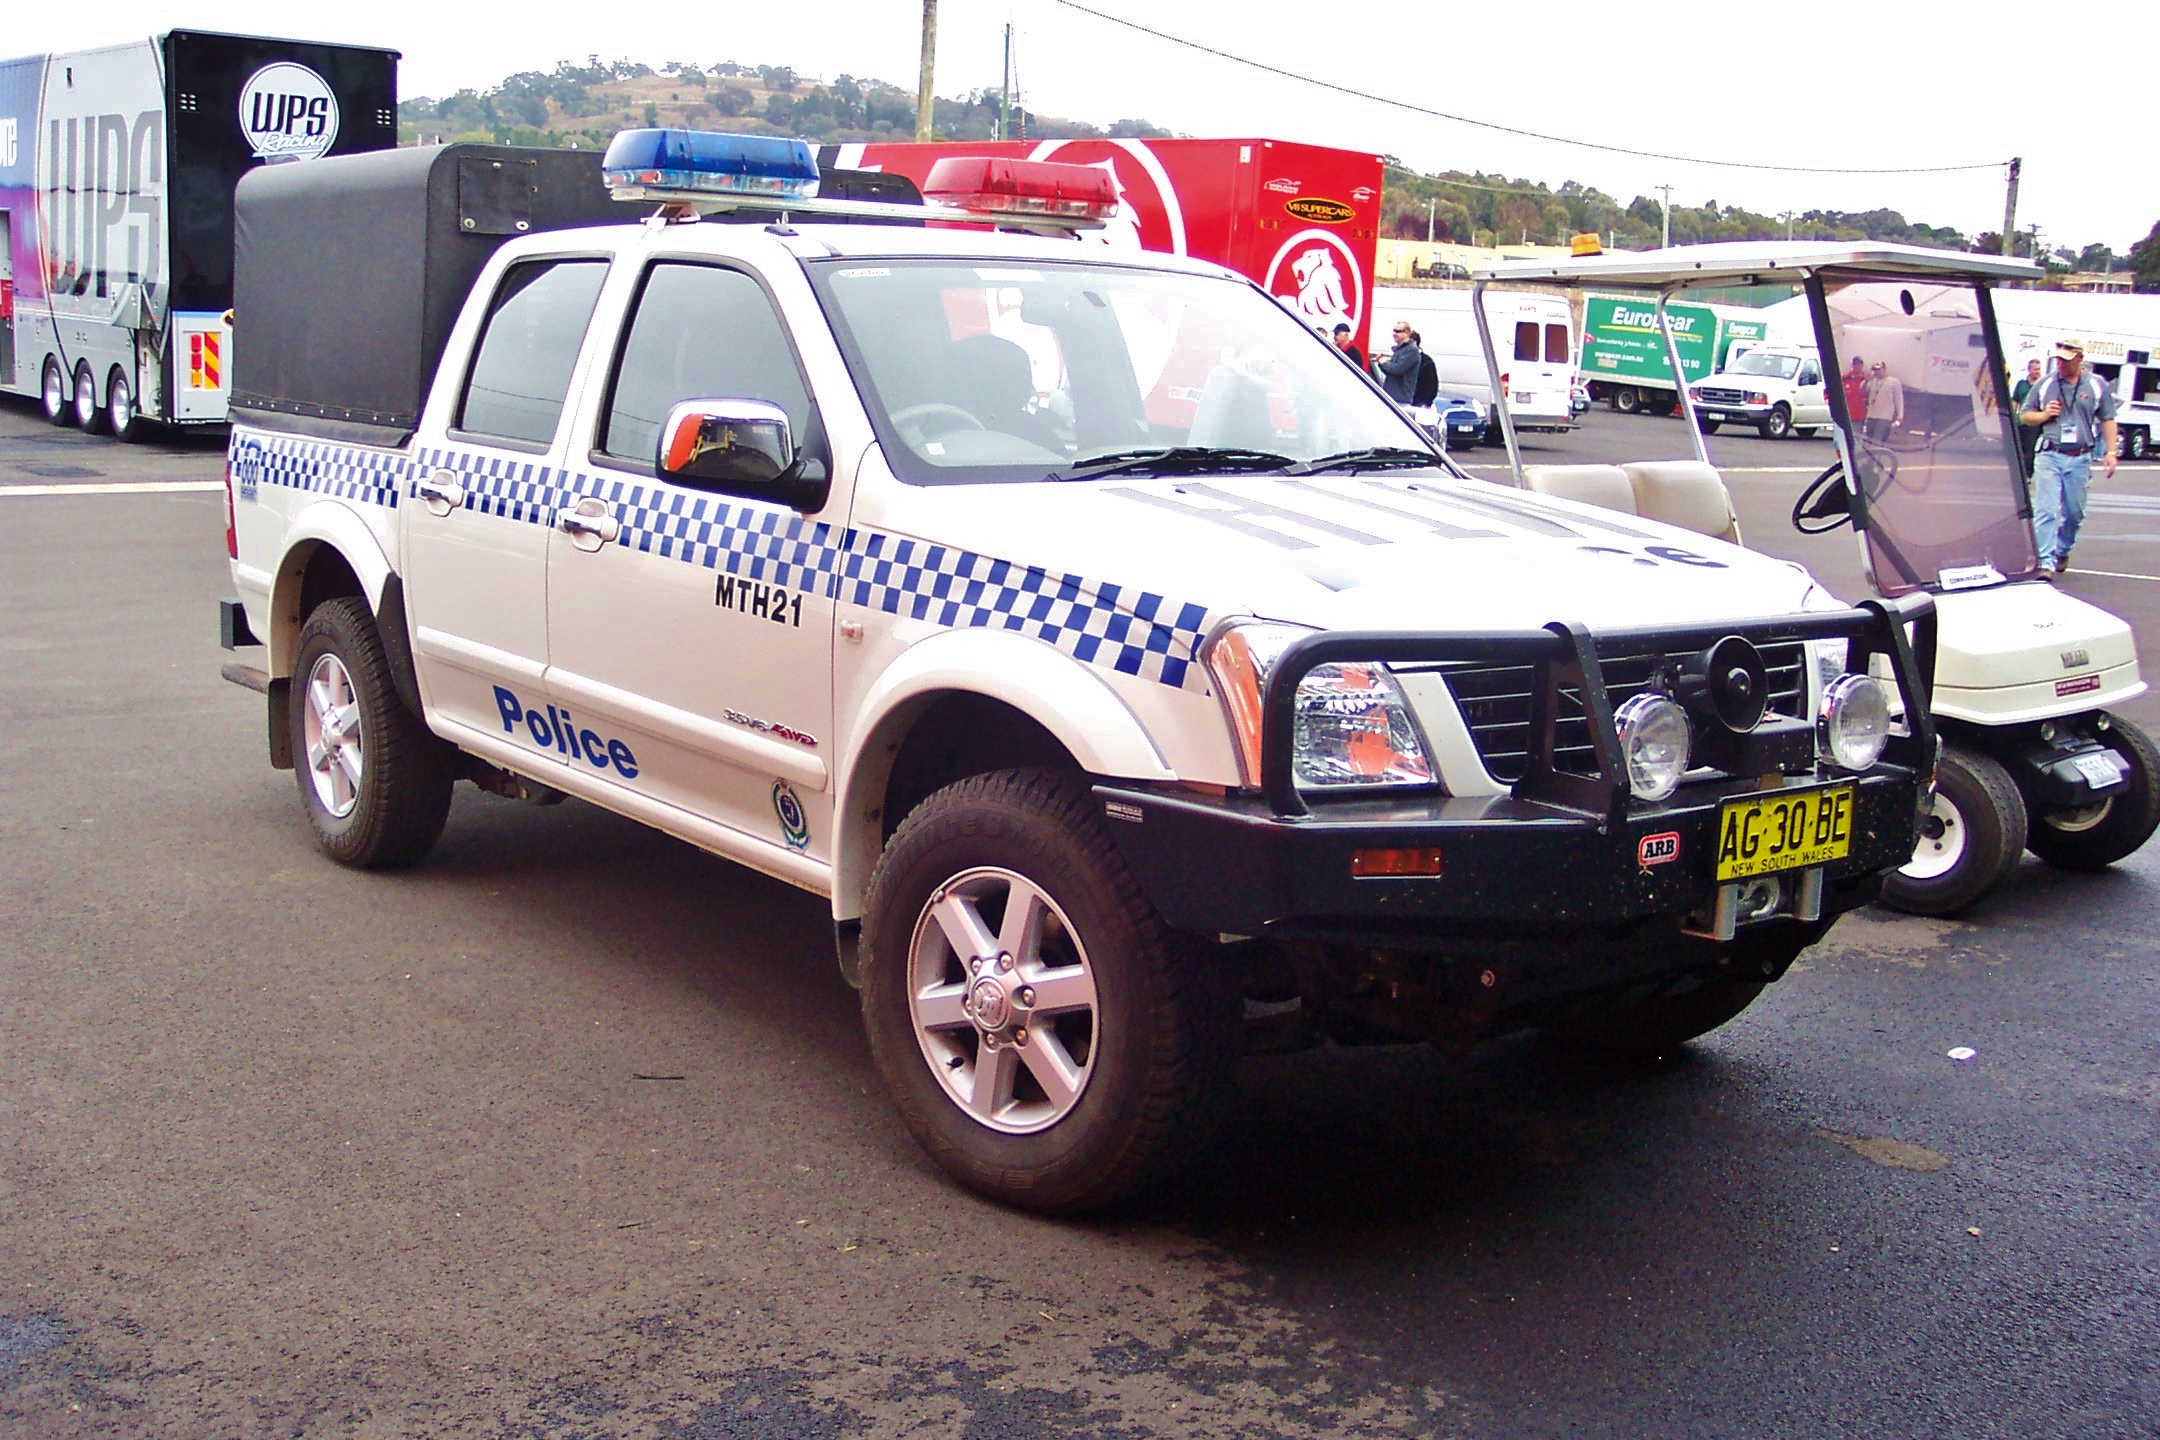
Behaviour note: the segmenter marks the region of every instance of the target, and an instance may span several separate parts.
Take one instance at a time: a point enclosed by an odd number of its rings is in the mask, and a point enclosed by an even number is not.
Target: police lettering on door
[[[582,759],[601,772],[611,767],[625,780],[635,779],[639,772],[635,755],[621,739],[602,737],[590,728],[580,729],[568,711],[549,704],[544,711],[526,708],[516,693],[497,685],[493,690],[506,734],[515,734],[521,724],[532,743],[545,750],[551,750],[572,759]]]

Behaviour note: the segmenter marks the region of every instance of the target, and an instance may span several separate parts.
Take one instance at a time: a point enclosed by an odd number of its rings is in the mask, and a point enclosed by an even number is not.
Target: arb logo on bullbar
[[[238,106],[239,123],[256,157],[269,162],[319,158],[335,143],[339,124],[339,110],[334,92],[317,72],[295,61],[271,63],[256,72],[242,89]]]

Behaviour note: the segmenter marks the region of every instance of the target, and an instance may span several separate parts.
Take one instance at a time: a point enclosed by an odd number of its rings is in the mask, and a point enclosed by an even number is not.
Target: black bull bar
[[[1530,665],[1535,669],[1526,773],[1511,787],[1514,797],[1594,814],[1604,826],[1619,823],[1627,814],[1630,792],[1619,737],[1600,662],[1601,657],[1701,650],[1733,635],[1757,644],[1844,638],[1847,673],[1868,673],[1872,656],[1886,656],[1902,701],[1904,728],[1885,746],[1884,759],[1931,778],[1938,744],[1930,710],[1938,625],[1932,597],[1916,592],[1893,600],[1869,599],[1850,609],[1700,625],[1591,631],[1574,622],[1555,622],[1537,630],[1491,633],[1328,631],[1297,640],[1281,653],[1266,679],[1261,716],[1261,792],[1277,817],[1292,819],[1310,813],[1293,775],[1294,700],[1298,686],[1314,668],[1333,663]],[[1575,689],[1585,710],[1596,770],[1586,775],[1556,768],[1556,747],[1563,689]]]

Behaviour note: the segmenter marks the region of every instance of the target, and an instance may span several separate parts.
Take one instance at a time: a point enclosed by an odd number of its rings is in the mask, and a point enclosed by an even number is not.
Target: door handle
[[[415,483],[415,495],[425,503],[434,515],[445,516],[462,505],[465,493],[456,472],[446,469],[437,469],[426,479]]]
[[[592,551],[620,536],[621,524],[616,517],[607,513],[604,502],[590,498],[580,502],[577,508],[558,512],[556,527],[567,534],[578,549]]]

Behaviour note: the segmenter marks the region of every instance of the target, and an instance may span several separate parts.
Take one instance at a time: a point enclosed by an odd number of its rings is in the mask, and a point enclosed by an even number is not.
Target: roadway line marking
[[[2090,575],[2108,578],[2120,578],[2160,583],[2160,575],[2152,575],[2105,571],[2079,566],[2072,573],[2079,575]],[[2097,539],[2103,537],[2090,537]]]
[[[78,495],[100,495],[223,491],[224,481],[152,481],[148,482],[130,482],[16,485],[0,482],[0,496],[23,496],[44,497]]]

